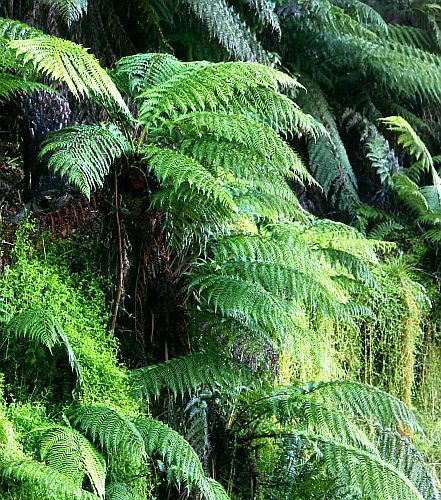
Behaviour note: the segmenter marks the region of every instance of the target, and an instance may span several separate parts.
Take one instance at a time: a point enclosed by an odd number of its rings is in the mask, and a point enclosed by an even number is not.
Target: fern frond
[[[274,4],[269,0],[244,0],[244,3],[250,6],[256,13],[260,21],[266,25],[270,27],[280,36],[281,30],[278,18],[274,11]]]
[[[224,0],[213,0],[209,3],[203,0],[185,0],[197,18],[201,20],[206,26],[209,32],[210,36],[217,39],[222,47],[224,47],[229,55],[235,59],[265,62],[264,53],[257,41],[248,28],[231,6]]]
[[[344,381],[326,382],[313,385],[308,389],[311,397],[325,404],[335,407],[338,411],[343,411],[380,424],[385,428],[394,429],[400,426],[407,426],[415,432],[423,432],[418,417],[403,403],[398,399],[381,390],[369,385],[356,382]]]
[[[62,345],[65,347],[72,370],[76,370],[75,371],[81,380],[81,366],[77,359],[68,339],[62,327],[53,317],[50,312],[40,309],[31,309],[13,316],[6,326],[6,330],[9,335],[15,335],[18,339],[22,337],[33,341],[43,343],[52,353],[52,348],[56,345]]]
[[[18,91],[22,91],[27,93],[31,93],[37,90],[42,90],[51,91],[50,87],[39,83],[29,82],[14,75],[2,72],[0,72],[0,98],[10,97],[13,94]]]
[[[75,484],[80,487],[82,485],[84,477],[87,475],[96,495],[103,499],[105,492],[106,466],[104,458],[81,433],[68,427],[56,426],[44,430],[40,445],[40,452],[41,458],[46,464],[67,477]]]
[[[193,111],[202,111],[206,110],[231,112],[234,104],[237,111],[241,112],[245,106],[253,108],[256,104],[249,95],[250,89],[262,88],[271,91],[277,91],[284,88],[297,88],[301,86],[296,80],[281,72],[259,64],[250,62],[236,62],[234,63],[192,63],[188,70],[179,72],[167,80],[146,90],[137,97],[141,102],[138,118],[144,123],[153,123],[162,115],[173,117]]]
[[[398,133],[398,144],[408,151],[417,161],[421,161],[424,166],[429,172],[433,167],[433,160],[425,144],[407,121],[403,118],[399,116],[386,117],[380,120],[387,125],[389,130],[393,131]]]
[[[389,463],[402,473],[406,475],[410,480],[414,484],[425,499],[438,500],[440,496],[437,488],[436,481],[431,472],[429,467],[425,462],[420,452],[416,450],[409,440],[396,433],[378,427],[375,443],[383,460]]]
[[[308,140],[308,146],[309,162],[314,176],[319,185],[323,188],[325,195],[329,196],[333,203],[346,210],[352,210],[358,201],[357,182],[344,145],[339,134],[336,122],[325,96],[319,87],[309,80],[305,80],[308,92],[302,99],[305,110],[326,126],[328,135],[318,137],[314,140]]]
[[[340,411],[314,401],[297,387],[284,387],[269,393],[246,395],[246,402],[251,398],[250,402],[245,406],[245,410],[252,415],[252,420],[257,420],[263,423],[268,418],[273,418],[284,427],[293,425],[297,429],[304,429],[330,439],[337,438],[340,442],[375,453],[376,449],[365,432],[359,427],[346,415]],[[237,420],[235,425],[241,422]],[[242,427],[247,427],[245,423]]]
[[[106,487],[106,494],[105,496],[106,500],[142,500],[140,496],[136,494],[130,486],[124,483],[112,483]]]
[[[407,206],[411,211],[420,214],[426,213],[428,209],[428,204],[426,199],[421,191],[420,187],[407,176],[403,173],[397,172],[392,179],[392,185],[397,195]]]
[[[399,498],[405,500],[423,500],[424,498],[415,485],[402,473],[376,454],[367,452],[359,448],[354,447],[331,440],[326,440],[320,437],[316,438],[320,451],[329,473],[343,483],[355,485],[369,498],[374,498],[380,500],[388,500],[392,498]],[[305,434],[306,439],[314,439],[310,434]]]
[[[141,417],[134,422],[144,440],[146,450],[148,454],[160,454],[164,460],[172,478],[179,484],[184,483],[190,491],[194,486],[202,493],[207,500],[228,500],[228,496],[220,484],[213,480],[206,477],[200,461],[196,453],[186,440],[178,433],[160,421],[146,417]]]
[[[87,11],[88,7],[88,0],[44,0],[44,3],[57,10],[69,27],[73,23],[78,21]]]
[[[7,482],[23,482],[27,484],[36,491],[40,491],[45,498],[56,498],[62,500],[97,500],[101,498],[82,489],[72,482],[69,477],[42,463],[34,461],[28,459],[19,461],[7,462],[3,462],[0,466],[0,477]]]
[[[214,138],[218,141],[226,140],[233,145],[237,143],[259,158],[265,159],[265,163],[269,163],[269,167],[275,167],[280,175],[287,177],[294,177],[300,182],[305,181],[315,183],[314,179],[309,174],[299,156],[269,127],[257,121],[242,115],[217,112],[195,112],[176,119],[169,123],[170,127],[179,129],[184,133],[195,138],[202,137]]]
[[[189,65],[180,61],[170,54],[152,53],[143,53],[121,58],[116,64],[114,72],[117,85],[119,83],[123,85],[122,89],[133,95],[137,95],[151,86],[163,83],[178,73],[186,69],[195,67],[193,64]]]
[[[104,449],[110,452],[119,454],[123,453],[126,458],[139,464],[145,457],[146,452],[143,439],[137,428],[131,420],[120,412],[111,408],[100,405],[82,405],[70,411],[68,416],[73,425],[91,437],[93,441],[97,443]]]
[[[145,147],[144,152],[149,167],[162,182],[172,181],[174,189],[178,190],[182,184],[188,184],[194,191],[199,193],[209,199],[213,199],[225,207],[233,211],[236,211],[236,205],[220,181],[213,176],[206,168],[191,158],[173,150],[154,147]]]
[[[102,186],[105,177],[108,173],[112,164],[116,159],[129,152],[129,146],[124,136],[116,125],[103,123],[96,125],[83,125],[64,128],[50,133],[44,141],[39,158],[48,157],[48,166],[55,172],[67,177],[69,181],[82,192],[85,196],[90,197],[91,191]]]
[[[10,41],[9,45],[21,59],[24,64],[31,63],[37,72],[66,84],[68,88],[77,98],[84,97],[94,97],[106,104],[115,104],[125,115],[130,116],[127,106],[115,85],[107,73],[100,65],[97,59],[81,46],[70,41],[54,37],[44,36],[42,37]]]
[[[15,40],[21,40],[40,37],[44,36],[43,32],[35,28],[23,23],[16,21],[10,19],[0,18],[0,37],[10,41]]]
[[[203,386],[207,386],[212,390],[217,390],[223,387],[237,387],[245,382],[244,367],[232,360],[218,354],[210,353],[195,353],[175,358],[158,365],[153,365],[135,370],[132,374],[132,383],[137,399],[145,398],[149,400],[152,395],[158,397],[165,388],[173,394],[175,398],[179,395],[183,396],[186,392],[191,393]]]

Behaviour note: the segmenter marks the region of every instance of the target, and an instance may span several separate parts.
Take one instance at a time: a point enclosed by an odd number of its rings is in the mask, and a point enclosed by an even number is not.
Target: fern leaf
[[[158,397],[163,389],[167,388],[175,396],[193,392],[202,386],[207,386],[214,390],[224,387],[236,387],[242,383],[244,367],[235,361],[213,353],[194,353],[186,356],[175,358],[158,365],[153,365],[138,369],[133,372],[132,383],[137,398],[144,398],[148,399],[152,396]]]
[[[144,458],[146,453],[143,438],[136,427],[131,420],[120,412],[111,408],[100,405],[83,405],[69,412],[69,418],[73,425],[88,435],[103,448],[113,453],[124,454],[126,458],[139,464]]]
[[[94,56],[81,46],[70,41],[54,37],[45,36],[23,40],[12,40],[9,45],[23,61],[24,64],[31,63],[38,72],[66,84],[68,88],[77,98],[84,97],[94,97],[105,103],[113,103],[125,114],[129,116],[129,111],[116,86]]]
[[[432,157],[424,143],[411,126],[405,119],[399,116],[386,117],[380,120],[387,125],[389,130],[393,131],[398,133],[398,143],[404,148],[409,151],[412,156],[414,156],[417,161],[421,161],[429,172],[433,167],[433,162]]]
[[[185,0],[193,12],[207,27],[210,34],[213,38],[217,38],[219,42],[233,58],[241,60],[259,61],[264,62],[265,58],[263,52],[254,36],[250,33],[246,25],[240,18],[233,8],[229,6],[226,0],[212,0],[209,4],[203,0]]]
[[[87,11],[88,5],[88,0],[44,0],[44,3],[57,10],[69,27],[73,23],[78,21]]]
[[[332,406],[341,411],[345,411],[379,424],[386,428],[394,429],[398,426],[407,426],[414,431],[422,433],[422,429],[418,418],[407,406],[398,399],[377,388],[362,383],[346,381],[334,381],[336,382],[321,383],[311,386],[309,390],[312,397],[322,402]]]
[[[102,456],[83,435],[74,429],[60,426],[55,426],[44,431],[43,436],[40,442],[40,450],[41,458],[45,463],[70,479],[74,483],[81,487],[85,474],[89,479],[97,496],[103,499],[105,491],[106,464]]]
[[[18,91],[22,91],[27,93],[31,93],[36,90],[42,90],[51,91],[50,87],[39,83],[29,82],[18,77],[7,73],[0,72],[0,98],[10,97],[13,94]]]
[[[316,183],[304,166],[299,156],[269,127],[255,120],[236,114],[229,114],[218,112],[214,113],[208,112],[195,112],[178,118],[168,125],[173,128],[177,128],[186,134],[196,138],[200,137],[211,136],[217,140],[225,140],[230,142],[232,147],[236,142],[250,152],[269,163],[269,167],[275,167],[280,175],[311,183]]]
[[[69,127],[50,133],[42,145],[40,157],[48,156],[48,166],[55,172],[67,177],[70,182],[82,192],[85,196],[90,197],[91,191],[103,185],[105,176],[109,173],[111,165],[116,159],[129,152],[129,146],[123,135],[116,125],[103,123],[98,125],[85,125]]]
[[[236,104],[237,111],[243,110],[244,105],[253,108],[256,104],[248,94],[250,89],[260,88],[275,91],[285,88],[297,88],[301,86],[296,80],[281,72],[259,64],[250,62],[236,62],[234,63],[197,63],[193,63],[193,71],[190,66],[188,71],[179,72],[167,80],[146,90],[137,97],[141,102],[139,117],[142,122],[147,124],[154,122],[162,115],[173,117],[193,111],[232,111],[232,105]]]
[[[226,500],[229,498],[220,484],[213,480],[206,477],[202,466],[196,453],[186,440],[178,433],[160,421],[147,417],[143,417],[136,420],[135,424],[140,433],[143,437],[146,449],[148,454],[160,454],[163,458],[167,466],[172,473],[172,476],[177,483],[184,483],[190,491],[194,486],[202,493],[207,500],[218,500],[222,499]]]
[[[173,182],[174,189],[178,190],[182,184],[187,184],[195,191],[203,195],[209,199],[213,199],[230,210],[236,211],[236,205],[219,180],[214,177],[209,171],[196,161],[176,151],[154,147],[146,147],[144,151],[149,167],[161,181],[165,182],[169,180]]]
[[[41,491],[45,498],[56,498],[62,500],[97,500],[99,497],[83,490],[71,481],[69,477],[48,466],[38,462],[29,460],[20,460],[22,461],[5,462],[0,465],[0,477],[7,482],[12,481],[24,482],[37,491]]]
[[[6,326],[6,331],[11,335],[26,338],[36,342],[40,342],[48,348],[51,353],[54,346],[60,344],[65,347],[72,370],[75,370],[81,381],[81,366],[77,359],[68,339],[61,325],[54,319],[50,313],[44,310],[36,309],[25,311],[13,316]]]

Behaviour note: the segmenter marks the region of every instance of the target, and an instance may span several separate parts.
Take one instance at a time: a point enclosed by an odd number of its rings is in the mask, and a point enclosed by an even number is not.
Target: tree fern
[[[104,179],[109,172],[111,166],[116,159],[129,152],[129,145],[118,127],[112,124],[103,124],[68,127],[48,134],[40,152],[40,158],[48,157],[48,166],[55,172],[67,177],[70,182],[82,192],[85,196],[90,197],[92,190],[102,186]]]
[[[221,355],[209,352],[210,353],[197,353],[175,358],[158,365],[152,365],[135,370],[132,375],[132,383],[136,397],[149,399],[153,396],[158,397],[164,389],[168,389],[175,397],[186,393],[190,394],[202,386],[206,386],[214,390],[220,390],[226,387],[234,388],[246,383],[245,368],[238,363]]]

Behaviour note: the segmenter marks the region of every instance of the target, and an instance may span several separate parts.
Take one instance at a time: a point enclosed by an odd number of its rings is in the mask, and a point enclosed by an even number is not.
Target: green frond
[[[180,61],[172,55],[159,53],[142,53],[121,58],[116,64],[115,70],[113,72],[117,84],[122,84],[121,90],[134,95],[137,95],[152,86],[161,84],[165,82],[176,74],[190,68],[197,68],[192,64],[187,64]]]
[[[9,45],[21,59],[24,64],[31,63],[37,72],[61,82],[65,83],[68,88],[77,98],[84,97],[94,97],[106,104],[113,104],[126,115],[131,115],[121,95],[107,73],[100,65],[97,59],[81,46],[70,41],[50,36],[44,36],[35,38],[10,41]]]
[[[357,426],[355,422],[339,410],[314,401],[297,387],[282,387],[271,392],[262,394],[246,394],[244,409],[252,415],[252,420],[259,420],[265,426],[266,419],[274,419],[283,426],[289,428],[294,425],[296,429],[306,429],[328,439],[333,439],[337,437],[340,442],[374,453],[376,450],[367,433]],[[246,417],[241,427],[247,429]],[[238,420],[235,425],[242,423]],[[259,433],[259,428],[254,432]]]
[[[264,24],[268,26],[276,32],[280,37],[281,30],[278,18],[274,11],[274,3],[270,0],[244,0],[244,3],[252,8],[256,13],[260,21]]]
[[[393,176],[392,183],[394,189],[397,195],[406,205],[411,211],[420,214],[424,214],[428,209],[427,201],[422,192],[419,186],[403,173],[398,172]]]
[[[117,126],[113,124],[102,123],[97,125],[83,125],[64,128],[50,133],[44,141],[39,158],[48,157],[48,166],[55,172],[67,177],[70,183],[79,189],[85,196],[90,197],[91,191],[102,186],[106,175],[108,174],[113,163],[116,159],[129,152],[129,146],[125,138]]]
[[[309,163],[314,177],[323,190],[326,196],[329,196],[332,202],[342,209],[349,209],[358,203],[357,181],[348,157],[346,150],[339,133],[335,119],[325,96],[319,87],[309,80],[305,80],[308,92],[302,99],[304,109],[323,124],[327,130],[328,134],[308,140]]]
[[[408,427],[413,431],[422,433],[422,429],[418,418],[403,402],[378,388],[357,382],[345,381],[326,382],[325,383],[313,384],[307,389],[312,398],[325,404],[329,405],[337,410],[349,413],[381,425],[386,428],[395,429],[398,427]]]
[[[236,211],[236,205],[222,184],[220,180],[215,178],[205,167],[193,159],[174,150],[155,147],[147,147],[143,149],[148,166],[162,182],[172,181],[174,190],[178,190],[182,184],[188,184],[193,191],[205,196],[208,199],[214,200],[232,211]]]
[[[385,185],[390,179],[390,177],[399,167],[397,160],[393,154],[386,140],[378,134],[371,137],[366,143],[367,151],[366,156],[371,163],[372,166],[379,176],[382,185]]]
[[[400,231],[404,229],[402,225],[394,221],[390,220],[391,221],[386,221],[378,223],[373,229],[369,232],[368,237],[372,239],[379,240],[383,240],[391,234]]]
[[[197,18],[206,26],[211,37],[217,39],[220,44],[232,58],[240,60],[245,60],[265,62],[265,55],[263,50],[244,22],[234,10],[225,0],[213,0],[208,3],[203,0],[184,0],[188,5]]]
[[[18,338],[24,338],[36,342],[43,343],[52,353],[52,348],[56,345],[63,345],[66,350],[71,367],[77,374],[81,381],[81,367],[70,344],[69,340],[60,324],[54,319],[50,312],[40,309],[29,309],[13,316],[6,326],[6,332]]]
[[[106,465],[104,458],[81,433],[72,428],[59,426],[55,426],[44,430],[40,445],[40,452],[41,458],[46,464],[65,476],[70,478],[70,481],[80,487],[83,483],[84,477],[87,476],[97,496],[103,498],[105,493]]]
[[[44,3],[57,10],[69,27],[73,23],[78,21],[87,11],[88,5],[88,0],[44,0]]]
[[[21,40],[40,37],[44,36],[43,32],[28,25],[20,22],[16,21],[10,19],[0,18],[0,37],[10,41],[15,40]]]
[[[82,489],[72,482],[71,478],[42,463],[27,459],[18,461],[4,462],[0,464],[0,477],[7,482],[19,482],[26,483],[34,491],[41,492],[43,498],[54,498],[61,500],[97,500],[101,498]]]
[[[137,428],[131,420],[120,412],[106,406],[100,405],[82,405],[70,411],[68,416],[73,425],[83,432],[89,435],[93,441],[109,452],[121,455],[122,454],[126,459],[139,464],[145,457],[146,452],[143,438]]]
[[[42,84],[31,82],[29,82],[14,75],[2,72],[0,72],[0,99],[2,98],[9,97],[16,92],[19,91],[30,93],[37,90],[43,90],[50,91],[50,88]]]
[[[304,314],[296,304],[274,294],[257,283],[251,283],[238,277],[218,274],[206,274],[192,280],[191,287],[196,290],[209,307],[227,317],[238,318],[250,318],[266,331],[271,332],[278,341],[282,341],[287,335],[298,333],[298,318]]]
[[[403,437],[399,433],[378,428],[375,443],[383,460],[389,463],[402,473],[406,475],[410,480],[414,484],[425,499],[438,500],[440,496],[437,488],[436,481],[429,467],[420,452],[416,450],[409,440]]]
[[[193,111],[202,111],[206,110],[231,112],[233,104],[238,111],[247,107],[252,109],[256,104],[249,95],[250,89],[262,88],[271,91],[277,91],[284,88],[297,88],[301,86],[298,82],[284,73],[256,63],[248,62],[229,62],[225,63],[188,63],[188,71],[181,71],[159,84],[152,86],[139,95],[138,98],[141,102],[139,113],[139,118],[143,124],[154,123],[160,116],[173,117]]]
[[[242,115],[217,112],[195,112],[176,119],[168,124],[171,128],[177,128],[187,135],[195,139],[204,137],[213,138],[219,141],[225,140],[231,143],[231,149],[236,143],[252,154],[265,161],[270,168],[275,167],[280,175],[287,177],[292,177],[299,181],[315,182],[307,170],[298,154],[291,148],[269,127],[257,121]],[[218,142],[216,150],[222,146]]]
[[[106,487],[106,494],[105,496],[106,500],[141,500],[140,496],[136,494],[130,486],[124,483],[112,483]]]
[[[161,455],[168,469],[171,478],[179,484],[183,483],[190,490],[195,487],[200,491],[207,500],[228,500],[228,496],[220,484],[213,480],[206,477],[201,463],[196,453],[187,441],[178,433],[163,423],[155,419],[144,417],[136,419],[135,424],[144,440],[146,450],[149,455],[157,454]]]
[[[398,134],[398,144],[408,151],[418,161],[422,162],[427,171],[431,170],[433,167],[433,160],[425,144],[407,121],[403,118],[399,116],[386,117],[380,120],[387,125],[388,129]]]
[[[359,0],[339,0],[334,3],[341,7],[345,8],[348,14],[356,19],[361,24],[383,36],[388,34],[389,26],[384,20],[380,13],[379,13],[371,6]]]
[[[163,363],[134,370],[131,380],[136,399],[148,399],[152,396],[158,397],[164,389],[169,390],[176,399],[178,395],[182,396],[186,393],[190,394],[205,385],[212,390],[219,390],[226,387],[235,388],[245,383],[246,379],[244,375],[245,367],[233,360],[219,354],[209,353],[195,353],[180,357],[174,358]]]
[[[381,500],[389,500],[393,498],[399,498],[405,500],[424,500],[423,496],[414,484],[405,475],[376,454],[332,440],[327,440],[320,437],[315,437],[323,460],[329,473],[341,483],[356,485],[366,497]],[[310,434],[306,433],[305,439],[315,439]]]

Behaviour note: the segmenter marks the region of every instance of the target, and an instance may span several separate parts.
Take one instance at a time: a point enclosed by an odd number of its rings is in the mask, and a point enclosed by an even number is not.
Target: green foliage
[[[56,426],[51,428],[45,429],[40,444],[40,452],[41,458],[46,464],[67,477],[75,484],[81,487],[85,476],[87,475],[97,496],[104,498],[106,473],[106,464],[103,457],[91,444],[85,437],[74,429],[67,427]]]
[[[176,399],[178,395],[183,396],[186,392],[190,394],[203,386],[207,386],[214,391],[229,388],[233,390],[246,382],[247,378],[244,374],[245,368],[239,363],[218,354],[209,352],[210,353],[197,353],[175,358],[158,365],[151,365],[135,370],[132,375],[132,382],[135,392],[135,396],[139,399],[144,398],[149,400],[152,396],[159,397],[164,389],[168,389]]]
[[[108,173],[112,164],[116,159],[129,152],[129,147],[123,135],[114,124],[104,124],[71,127],[67,127],[49,134],[42,146],[40,157],[49,156],[48,165],[53,171],[67,177],[70,182],[82,192],[85,196],[90,197],[91,191],[102,185],[105,177]]]
[[[56,9],[66,22],[68,26],[77,21],[87,12],[88,4],[88,0],[44,0],[44,3],[51,7]]]
[[[281,388],[269,394],[250,394],[246,396],[246,403],[233,425],[242,436],[249,440],[278,439],[287,446],[291,443],[297,449],[311,449],[318,466],[324,466],[328,474],[342,485],[356,486],[362,494],[370,498],[387,499],[397,495],[401,498],[439,498],[434,480],[426,464],[415,458],[416,451],[409,442],[390,432],[390,427],[405,425],[414,428],[417,420],[414,414],[396,399],[375,388],[352,382],[332,382],[323,384],[308,384],[305,388],[293,387]],[[400,459],[395,452],[399,442],[401,445]],[[249,430],[243,430],[248,428],[247,421],[254,423]],[[371,423],[377,425],[372,436]],[[267,419],[273,415],[273,424]],[[316,400],[318,394],[323,397]]]

